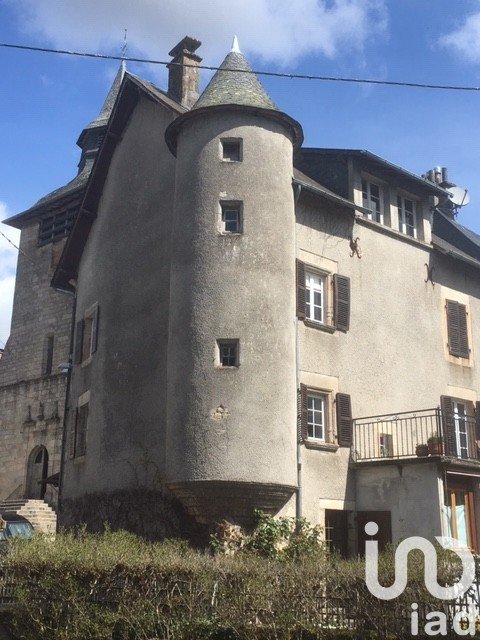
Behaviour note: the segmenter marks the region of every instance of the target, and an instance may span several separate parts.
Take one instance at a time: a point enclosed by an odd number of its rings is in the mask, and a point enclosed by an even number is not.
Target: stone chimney
[[[166,67],[169,69],[168,90],[169,95],[175,100],[184,106],[190,108],[195,103],[199,96],[199,72],[198,65],[203,59],[194,53],[201,46],[201,42],[186,35],[169,53],[172,58],[172,62]],[[192,65],[190,66],[180,66],[182,65]]]

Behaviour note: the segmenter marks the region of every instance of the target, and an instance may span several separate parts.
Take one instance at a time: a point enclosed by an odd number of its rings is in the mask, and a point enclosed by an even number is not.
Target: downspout
[[[303,512],[302,500],[303,496],[302,477],[302,445],[297,426],[297,450],[296,448],[297,456],[297,489],[296,512],[296,520],[301,520]],[[300,386],[299,341],[299,322],[298,318],[295,318],[296,330],[295,342],[296,356],[296,393],[299,393]],[[299,418],[297,416],[297,423]]]
[[[297,442],[296,451],[297,482],[296,505],[296,517],[297,523],[303,516],[303,498],[302,475],[302,445],[298,425],[298,420],[301,419],[298,415],[298,400],[297,402],[297,414],[296,437]],[[300,386],[300,360],[299,345],[300,329],[299,320],[295,313],[295,357],[296,379],[296,396],[298,397]],[[297,247],[296,238],[296,206],[299,200],[302,188],[298,182],[294,187],[294,215],[295,219],[294,234],[294,238],[295,252]]]
[[[66,450],[66,437],[68,421],[69,405],[69,400],[73,362],[74,336],[77,299],[77,294],[75,288],[72,310],[68,363],[66,387],[63,420],[61,446],[60,470],[59,475],[58,500],[58,515],[60,515],[62,508],[62,495],[64,471]],[[57,516],[57,533],[59,529],[59,519]]]

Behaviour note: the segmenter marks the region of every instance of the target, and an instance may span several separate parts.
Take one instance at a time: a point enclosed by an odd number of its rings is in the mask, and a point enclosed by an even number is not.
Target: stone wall
[[[0,499],[23,497],[26,493],[27,468],[30,455],[41,446],[46,447],[49,457],[47,475],[59,472],[62,430],[66,385],[66,375],[60,372],[58,365],[68,360],[73,297],[50,288],[50,282],[64,242],[38,247],[38,222],[34,221],[22,229],[14,298],[11,332],[3,356],[0,361]],[[46,373],[46,343],[48,336],[54,336],[53,359],[50,373]]]

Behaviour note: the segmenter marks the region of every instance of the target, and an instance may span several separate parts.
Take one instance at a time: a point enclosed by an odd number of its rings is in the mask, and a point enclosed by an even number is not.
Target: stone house
[[[65,526],[85,521],[94,529],[106,522],[154,537],[179,535],[200,536],[224,518],[248,527],[254,510],[301,517],[323,526],[329,544],[344,554],[363,550],[365,522],[376,520],[381,543],[411,535],[453,535],[472,548],[478,549],[479,485],[478,425],[479,373],[475,363],[480,336],[480,237],[458,223],[446,171],[419,177],[365,150],[304,148],[302,126],[274,105],[236,44],[199,97],[198,41],[185,37],[172,51],[167,92],[121,69],[108,100],[108,114],[83,132],[78,143],[96,159],[79,193],[67,239],[48,245],[49,261],[36,266],[59,311],[38,308],[44,334],[56,333],[49,322],[62,327],[63,351],[55,352],[59,362],[72,360],[58,396],[67,397],[63,436],[59,436],[63,405],[60,400],[51,446],[64,454],[48,472],[60,472],[59,519]],[[37,284],[20,260],[12,332],[0,369],[4,376],[13,355],[34,332],[23,300]],[[38,240],[45,207],[13,217],[31,254],[44,250]],[[19,480],[25,472],[25,453],[15,461]],[[18,427],[11,446],[20,440]]]

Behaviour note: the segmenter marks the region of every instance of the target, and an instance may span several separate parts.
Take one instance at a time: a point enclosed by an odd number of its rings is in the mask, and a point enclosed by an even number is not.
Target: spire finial
[[[125,72],[126,68],[126,55],[128,46],[127,41],[127,30],[125,27],[124,31],[124,35],[123,44],[121,50],[121,54],[122,62],[121,61],[122,76]]]
[[[233,39],[232,45],[231,52],[237,53],[241,53],[241,51],[239,47],[239,44],[237,36],[235,35]]]

